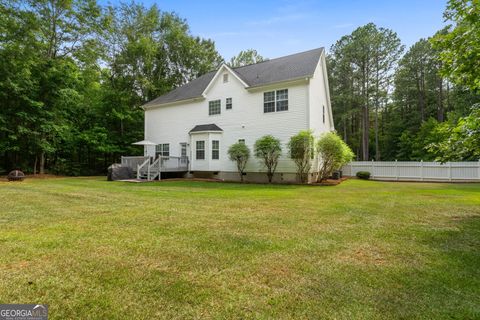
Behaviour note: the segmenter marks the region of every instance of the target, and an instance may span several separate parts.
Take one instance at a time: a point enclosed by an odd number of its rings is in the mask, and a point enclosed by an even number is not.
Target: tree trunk
[[[36,175],[37,173],[37,167],[38,157],[36,154],[35,157],[33,171],[33,175]]]
[[[40,165],[39,172],[40,174],[44,174],[45,170],[44,172],[45,166],[45,153],[43,150],[40,154]]]
[[[438,86],[439,84],[439,91],[437,103],[437,119],[439,122],[443,122],[444,120],[444,114],[443,95],[443,78],[441,77],[439,77]]]

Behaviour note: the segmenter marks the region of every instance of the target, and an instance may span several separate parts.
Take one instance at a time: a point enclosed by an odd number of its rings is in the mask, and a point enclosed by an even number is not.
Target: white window
[[[226,98],[226,109],[232,109],[232,98]]]
[[[275,91],[271,91],[273,92],[264,92],[264,113],[273,112],[275,112]]]
[[[217,140],[212,140],[212,159],[214,160],[218,160],[219,158],[219,141]]]
[[[166,144],[162,144],[156,145],[156,155],[159,156],[163,156],[168,157],[169,155],[169,145],[167,142]]]
[[[220,114],[221,112],[221,100],[212,100],[214,101],[209,101],[209,115],[213,115]]]
[[[239,139],[238,142],[241,143],[245,144],[245,139]]]
[[[205,158],[205,141],[196,141],[196,159],[199,160],[204,160]]]
[[[264,92],[264,113],[266,113],[278,111],[287,111],[288,109],[288,89],[284,89],[280,90],[267,92]]]
[[[223,83],[227,83],[229,79],[228,78],[228,73],[224,73],[226,74],[223,74]]]
[[[282,90],[277,90],[276,93],[276,111],[287,111],[288,109],[288,89],[284,89]]]
[[[322,113],[323,120],[323,124],[325,124],[325,106],[324,105],[322,106],[323,110],[323,115]]]
[[[181,157],[187,157],[187,143],[180,143],[181,149]]]

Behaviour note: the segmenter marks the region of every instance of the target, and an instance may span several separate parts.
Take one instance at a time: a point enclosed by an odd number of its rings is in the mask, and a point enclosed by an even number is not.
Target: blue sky
[[[357,27],[372,21],[379,26],[390,28],[397,32],[403,43],[408,47],[421,38],[431,36],[445,25],[442,15],[446,5],[446,0],[294,0],[260,1],[241,0],[235,1],[219,1],[145,0],[135,0],[148,6],[154,3],[162,10],[175,12],[189,23],[192,34],[213,39],[219,52],[224,58],[229,59],[241,50],[253,48],[265,57],[272,58],[323,46],[328,48],[342,36],[350,33]],[[117,0],[102,1],[115,4]]]

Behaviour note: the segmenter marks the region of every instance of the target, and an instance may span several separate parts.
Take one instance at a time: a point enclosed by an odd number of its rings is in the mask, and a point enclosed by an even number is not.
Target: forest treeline
[[[142,154],[142,150],[130,143],[143,139],[143,119],[142,104],[217,67],[224,60],[216,49],[213,41],[192,35],[186,20],[174,13],[162,11],[156,6],[146,7],[136,3],[102,6],[94,0],[0,0],[0,172],[18,168],[28,172],[46,172],[74,175],[84,175],[102,172],[122,155]],[[331,96],[336,129],[356,154],[357,159],[397,160],[478,160],[480,156],[480,112],[478,108],[480,81],[479,51],[480,25],[478,4],[467,0],[450,0],[445,15],[452,25],[428,39],[421,39],[410,48],[404,48],[395,31],[368,24],[343,37],[329,50],[328,61]],[[231,65],[242,65],[265,59],[254,50],[246,50],[230,60]]]
[[[480,5],[478,1],[462,0],[449,0],[445,13],[445,19],[451,24],[427,39],[420,39],[409,48],[405,48],[398,36],[393,30],[379,27],[372,23],[359,27],[350,34],[343,37],[332,46],[328,58],[331,97],[336,130],[354,151],[358,160],[436,160],[441,161],[480,160],[480,119],[479,102],[480,76]]]

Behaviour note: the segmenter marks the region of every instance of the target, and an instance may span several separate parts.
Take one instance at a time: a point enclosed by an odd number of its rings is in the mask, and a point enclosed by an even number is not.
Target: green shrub
[[[360,171],[356,173],[356,176],[360,179],[368,180],[369,179],[371,174],[369,173],[371,172],[365,171]]]
[[[331,176],[334,171],[339,169],[353,159],[354,155],[353,153],[346,143],[334,132],[327,132],[322,135],[316,144],[318,155],[321,160],[320,166],[318,170],[318,175],[317,182],[321,182]]]
[[[307,182],[308,178],[308,174],[310,170],[311,166],[311,161],[313,154],[313,150],[314,138],[311,131],[305,130],[291,137],[288,144],[289,152],[289,157],[294,161],[297,168],[297,174],[299,178],[301,183]]]
[[[229,159],[232,161],[236,162],[237,168],[238,171],[240,176],[241,182],[243,182],[243,176],[246,165],[250,156],[250,152],[249,148],[245,144],[245,143],[238,142],[230,146],[228,150]]]
[[[271,183],[278,163],[278,160],[282,152],[280,140],[276,138],[271,135],[267,135],[260,138],[255,142],[254,149],[254,153],[256,157],[262,161],[267,170],[267,175],[269,183]]]

